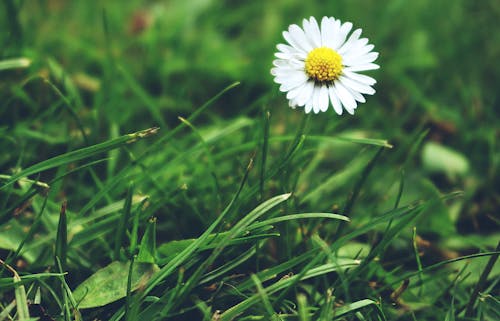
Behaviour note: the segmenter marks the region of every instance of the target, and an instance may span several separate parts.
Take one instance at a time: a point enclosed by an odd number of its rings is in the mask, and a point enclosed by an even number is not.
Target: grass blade
[[[270,113],[271,112],[267,111],[264,114],[264,126],[262,147],[260,167],[260,180],[259,184],[260,188],[260,193],[259,191],[260,199],[262,200],[264,192],[265,172],[269,140],[270,117]]]
[[[497,245],[495,250],[497,253],[492,255],[489,260],[482,273],[479,280],[475,286],[473,291],[467,304],[465,315],[467,317],[472,317],[474,304],[480,291],[481,291],[490,273],[500,254],[500,240]]]
[[[60,266],[62,274],[66,269],[67,253],[68,247],[67,230],[66,203],[65,201],[61,206],[59,221],[57,231],[56,241],[55,248],[55,265],[57,268],[59,264]]]
[[[120,249],[122,245],[127,230],[127,226],[130,216],[131,212],[132,200],[134,190],[134,186],[132,183],[128,188],[123,209],[122,214],[119,220],[116,232],[114,247],[114,260],[118,260],[120,256]]]
[[[73,162],[90,157],[113,149],[118,148],[137,141],[137,140],[149,137],[157,133],[159,128],[151,128],[122,136],[118,138],[107,141],[103,143],[97,144],[64,154],[52,158],[33,165],[10,177],[10,178],[0,189],[1,190],[11,185],[19,179],[30,175]]]
[[[26,68],[30,66],[31,64],[31,60],[27,58],[11,58],[13,59],[8,59],[0,61],[0,71],[4,70],[20,68]]]

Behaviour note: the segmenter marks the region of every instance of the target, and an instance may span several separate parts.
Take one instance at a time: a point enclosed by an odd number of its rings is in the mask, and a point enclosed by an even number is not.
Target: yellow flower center
[[[330,48],[326,47],[321,47],[311,50],[305,60],[305,69],[308,76],[316,81],[321,82],[327,82],[336,80],[341,74],[343,67],[342,62],[342,58],[337,52]]]

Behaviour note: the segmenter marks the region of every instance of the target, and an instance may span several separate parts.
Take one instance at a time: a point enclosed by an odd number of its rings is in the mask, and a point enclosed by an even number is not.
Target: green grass
[[[3,1],[0,6],[0,320],[180,320],[500,320],[499,218],[499,132],[500,36],[498,25],[500,6],[496,1],[372,1],[261,1],[247,2],[198,0],[184,1],[106,1],[103,5],[87,1]],[[275,48],[287,26],[310,16],[327,15],[353,22],[379,51],[380,69],[369,74],[377,79],[376,94],[359,106],[354,116],[328,113],[307,116],[290,108],[269,74]]]

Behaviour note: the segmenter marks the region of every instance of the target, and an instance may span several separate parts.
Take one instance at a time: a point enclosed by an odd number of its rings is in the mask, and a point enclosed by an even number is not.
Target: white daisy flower
[[[302,28],[295,24],[291,25],[283,35],[288,44],[278,44],[276,49],[280,50],[274,55],[278,58],[272,62],[274,66],[271,70],[275,82],[280,84],[280,91],[285,92],[291,108],[304,107],[305,113],[312,112],[316,113],[327,111],[330,104],[337,114],[341,115],[344,108],[349,114],[353,114],[358,102],[365,103],[364,95],[372,95],[376,91],[371,87],[377,82],[373,78],[357,73],[362,71],[378,69],[378,65],[373,63],[378,57],[378,52],[372,52],[374,45],[368,43],[368,38],[360,38],[362,30],[358,28],[348,36],[353,26],[351,22],[342,23],[332,17],[323,17],[319,26],[314,16],[304,20]]]

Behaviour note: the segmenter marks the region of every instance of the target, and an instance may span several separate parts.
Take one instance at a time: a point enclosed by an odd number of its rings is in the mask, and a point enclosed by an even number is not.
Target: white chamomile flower
[[[377,80],[357,72],[378,69],[378,65],[373,63],[378,57],[378,52],[372,52],[374,45],[368,43],[368,38],[360,38],[362,30],[357,28],[348,36],[353,26],[350,22],[342,23],[332,17],[323,17],[319,26],[314,16],[308,19],[303,19],[303,29],[295,24],[289,26],[288,31],[284,31],[283,35],[288,44],[277,44],[278,51],[271,70],[275,82],[280,84],[280,91],[285,92],[291,108],[304,107],[305,113],[315,112],[313,113],[326,112],[331,104],[337,114],[341,115],[344,108],[349,114],[353,114],[358,102],[365,103],[364,95],[371,95],[376,92],[372,87]]]

